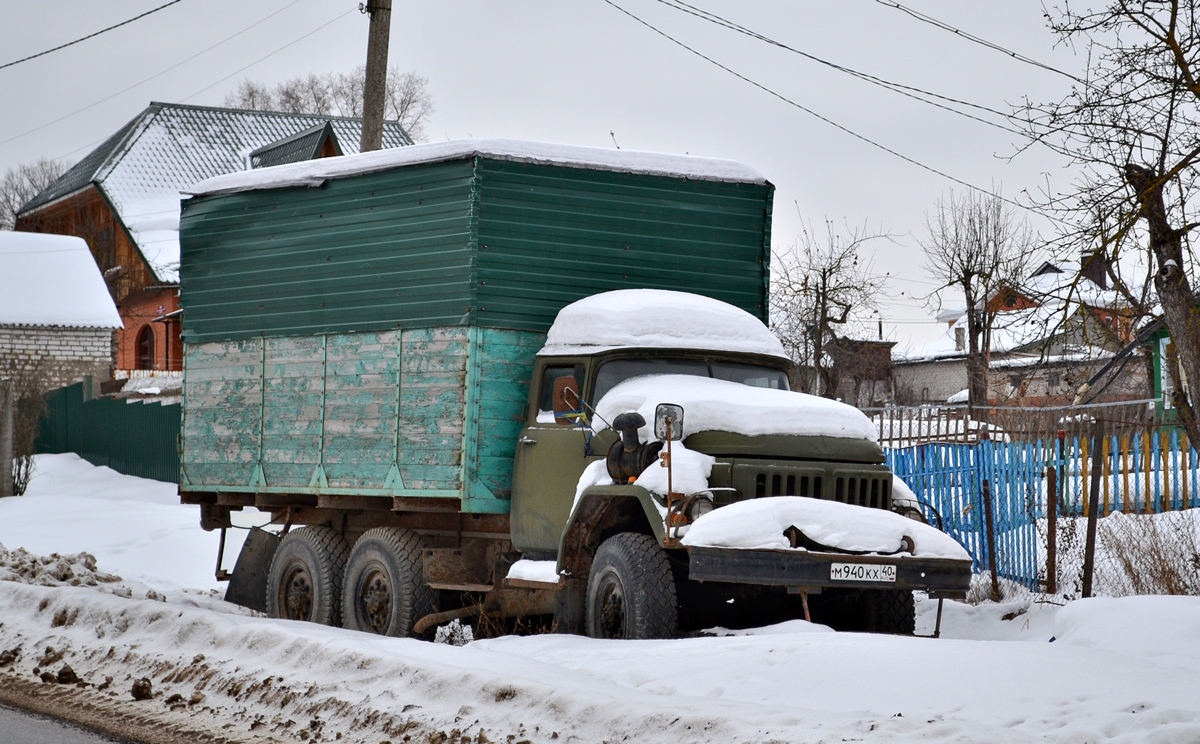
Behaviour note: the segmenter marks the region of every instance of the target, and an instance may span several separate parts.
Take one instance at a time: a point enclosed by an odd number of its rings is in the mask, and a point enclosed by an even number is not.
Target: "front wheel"
[[[340,624],[342,583],[348,550],[347,544],[341,534],[327,527],[303,527],[291,531],[282,539],[272,559],[268,573],[266,600],[267,616],[274,618],[308,621],[335,626]]]
[[[671,566],[664,551],[652,536],[632,533],[621,533],[606,540],[597,551],[588,580],[587,605],[587,633],[594,638],[629,639],[669,638],[677,633],[677,596]]]

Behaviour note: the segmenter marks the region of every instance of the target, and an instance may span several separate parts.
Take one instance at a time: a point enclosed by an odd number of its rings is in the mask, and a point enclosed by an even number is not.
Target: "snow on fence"
[[[930,442],[885,448],[888,464],[917,494],[932,521],[961,542],[975,558],[976,570],[989,570],[984,483],[992,512],[997,574],[1036,590],[1045,577],[1045,521],[1050,504],[1056,505],[1055,515],[1066,518],[1081,517],[1088,513],[1095,448],[1100,447],[1099,513],[1156,514],[1200,507],[1200,455],[1181,428],[1167,425],[1147,425],[1140,428],[1105,420],[1106,433],[1099,436],[1088,426],[1074,426],[1071,434],[1064,428],[1045,438],[987,439],[970,443]]]

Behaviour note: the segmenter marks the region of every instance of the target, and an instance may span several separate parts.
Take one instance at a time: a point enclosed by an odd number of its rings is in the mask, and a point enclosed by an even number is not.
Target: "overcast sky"
[[[425,127],[429,140],[503,137],[729,158],[754,166],[776,186],[772,247],[781,252],[794,245],[804,219],[819,226],[826,218],[895,236],[872,244],[876,271],[892,276],[884,313],[884,336],[905,345],[924,343],[943,331],[923,301],[934,285],[921,267],[926,213],[940,196],[963,187],[855,137],[838,126],[949,176],[1017,198],[1023,190],[1066,186],[1070,175],[1046,149],[1034,149],[1010,160],[1020,140],[1017,135],[920,103],[782,49],[687,14],[656,0],[440,0],[422,3],[394,0],[389,63],[427,77],[437,111]],[[43,157],[76,161],[153,101],[219,105],[244,77],[270,83],[311,72],[348,71],[364,62],[368,23],[355,0],[184,0],[138,21],[52,54],[0,70],[0,170]],[[1035,100],[1060,99],[1071,81],[924,23],[880,0],[688,0],[690,4],[820,59],[912,87],[1002,111],[1026,95]],[[57,46],[162,5],[167,0],[56,0],[52,3],[0,0],[0,65]],[[1083,61],[1047,31],[1039,0],[902,0],[902,5],[1058,69],[1077,72]],[[809,113],[716,66],[637,22],[618,7],[800,107]],[[1034,222],[1047,238],[1052,229]]]

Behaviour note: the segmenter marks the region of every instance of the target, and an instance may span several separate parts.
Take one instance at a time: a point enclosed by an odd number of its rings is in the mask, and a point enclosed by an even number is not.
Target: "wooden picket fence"
[[[982,440],[968,443],[937,441],[885,448],[888,464],[915,492],[932,521],[963,544],[975,559],[976,570],[988,570],[984,482],[992,512],[997,574],[1036,590],[1045,566],[1039,566],[1038,520],[1044,519],[1053,504],[1059,517],[1083,516],[1088,512],[1095,447],[1100,447],[1099,514],[1103,516],[1116,511],[1141,514],[1159,513],[1200,507],[1200,455],[1181,428],[1165,424],[1113,425],[1112,434],[1097,426],[1096,419],[1071,431],[1060,430],[1049,436],[1014,440]],[[1056,482],[1055,494],[1048,493],[1048,483]],[[1053,479],[1046,477],[1050,469],[1055,470]]]

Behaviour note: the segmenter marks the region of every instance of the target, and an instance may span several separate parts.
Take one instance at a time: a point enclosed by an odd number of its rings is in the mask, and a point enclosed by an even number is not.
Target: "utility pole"
[[[362,129],[360,152],[381,150],[382,141],[391,10],[392,0],[367,0],[366,4],[360,4],[360,11],[370,14],[370,21],[364,89]]]

